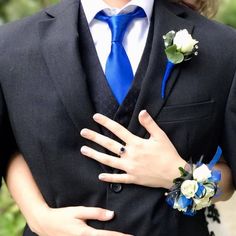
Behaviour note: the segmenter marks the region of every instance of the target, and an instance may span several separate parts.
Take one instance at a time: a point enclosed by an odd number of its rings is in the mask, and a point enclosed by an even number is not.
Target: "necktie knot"
[[[112,34],[112,38],[111,51],[108,57],[106,64],[106,68],[105,72],[108,83],[113,93],[119,104],[122,104],[131,86],[134,77],[131,65],[128,57],[124,48],[122,44],[123,38],[129,24],[134,18],[142,17],[146,17],[145,12],[138,6],[134,11],[127,14],[122,14],[114,16],[108,16],[102,11],[97,14],[95,18],[102,21],[108,23],[110,29]]]
[[[98,20],[106,22],[108,24],[112,34],[112,42],[117,42],[122,43],[127,28],[134,18],[141,18],[146,17],[146,15],[143,9],[139,7],[137,7],[134,11],[126,14],[122,14],[113,16],[109,16],[104,13],[104,11],[101,11],[94,17]]]

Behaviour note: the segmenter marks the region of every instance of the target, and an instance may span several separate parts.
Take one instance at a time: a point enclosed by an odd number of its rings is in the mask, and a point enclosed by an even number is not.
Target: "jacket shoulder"
[[[184,8],[182,17],[191,23],[194,27],[193,35],[200,42],[199,47],[202,43],[208,48],[209,52],[214,52],[219,55],[219,53],[223,53],[233,57],[236,62],[236,47],[234,46],[236,41],[236,29],[221,23],[215,20],[209,19],[205,17],[185,6],[180,6],[179,4],[175,4],[174,3],[175,7]]]
[[[26,41],[28,36],[29,37],[35,30],[37,26],[37,22],[38,22],[42,19],[45,14],[43,11],[41,11],[32,16],[26,17],[20,20],[15,21],[10,23],[7,23],[1,26],[0,29],[0,47],[5,46],[5,43],[9,43],[13,40],[16,42],[23,37],[25,37]]]
[[[185,12],[187,20],[191,21],[195,26],[196,31],[197,30],[203,35],[208,38],[221,39],[227,39],[235,41],[236,37],[236,29],[234,29],[234,28],[219,22],[215,20],[209,19],[190,9],[186,7],[185,8]]]

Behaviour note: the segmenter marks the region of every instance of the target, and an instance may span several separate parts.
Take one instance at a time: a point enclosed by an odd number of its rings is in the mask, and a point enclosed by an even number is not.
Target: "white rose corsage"
[[[219,190],[218,185],[221,179],[221,172],[213,168],[215,164],[219,161],[222,152],[219,147],[216,153],[211,162],[207,165],[202,163],[202,159],[195,165],[189,164],[187,169],[179,168],[181,176],[173,181],[174,183],[173,187],[169,191],[166,195],[167,196],[166,201],[171,207],[180,211],[187,215],[191,216],[195,215],[197,211],[207,207],[212,204],[212,198],[216,196]]]
[[[193,55],[198,55],[198,41],[192,38],[191,33],[190,35],[186,29],[177,32],[173,31],[168,32],[167,34],[163,36],[165,47],[165,52],[168,60],[167,63],[165,74],[162,81],[161,97],[164,99],[165,97],[165,90],[167,82],[173,69],[175,65],[182,63],[183,61],[187,61],[191,59]]]

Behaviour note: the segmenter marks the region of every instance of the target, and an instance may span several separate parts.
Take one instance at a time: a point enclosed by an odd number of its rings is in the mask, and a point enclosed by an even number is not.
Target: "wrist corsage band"
[[[221,171],[214,169],[215,164],[218,162],[221,156],[221,149],[218,149],[216,154],[212,160],[208,165],[202,163],[202,159],[195,165],[189,164],[184,168],[179,168],[181,176],[175,179],[173,187],[169,191],[166,195],[166,201],[171,207],[180,211],[187,215],[191,216],[195,215],[197,211],[202,209],[211,205],[212,199],[217,195],[219,190],[218,185],[221,179]]]

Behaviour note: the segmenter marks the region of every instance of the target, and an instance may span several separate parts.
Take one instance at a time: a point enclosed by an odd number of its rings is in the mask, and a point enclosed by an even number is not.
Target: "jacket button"
[[[116,193],[120,193],[123,189],[123,186],[121,184],[117,183],[111,183],[110,185],[110,189]]]

